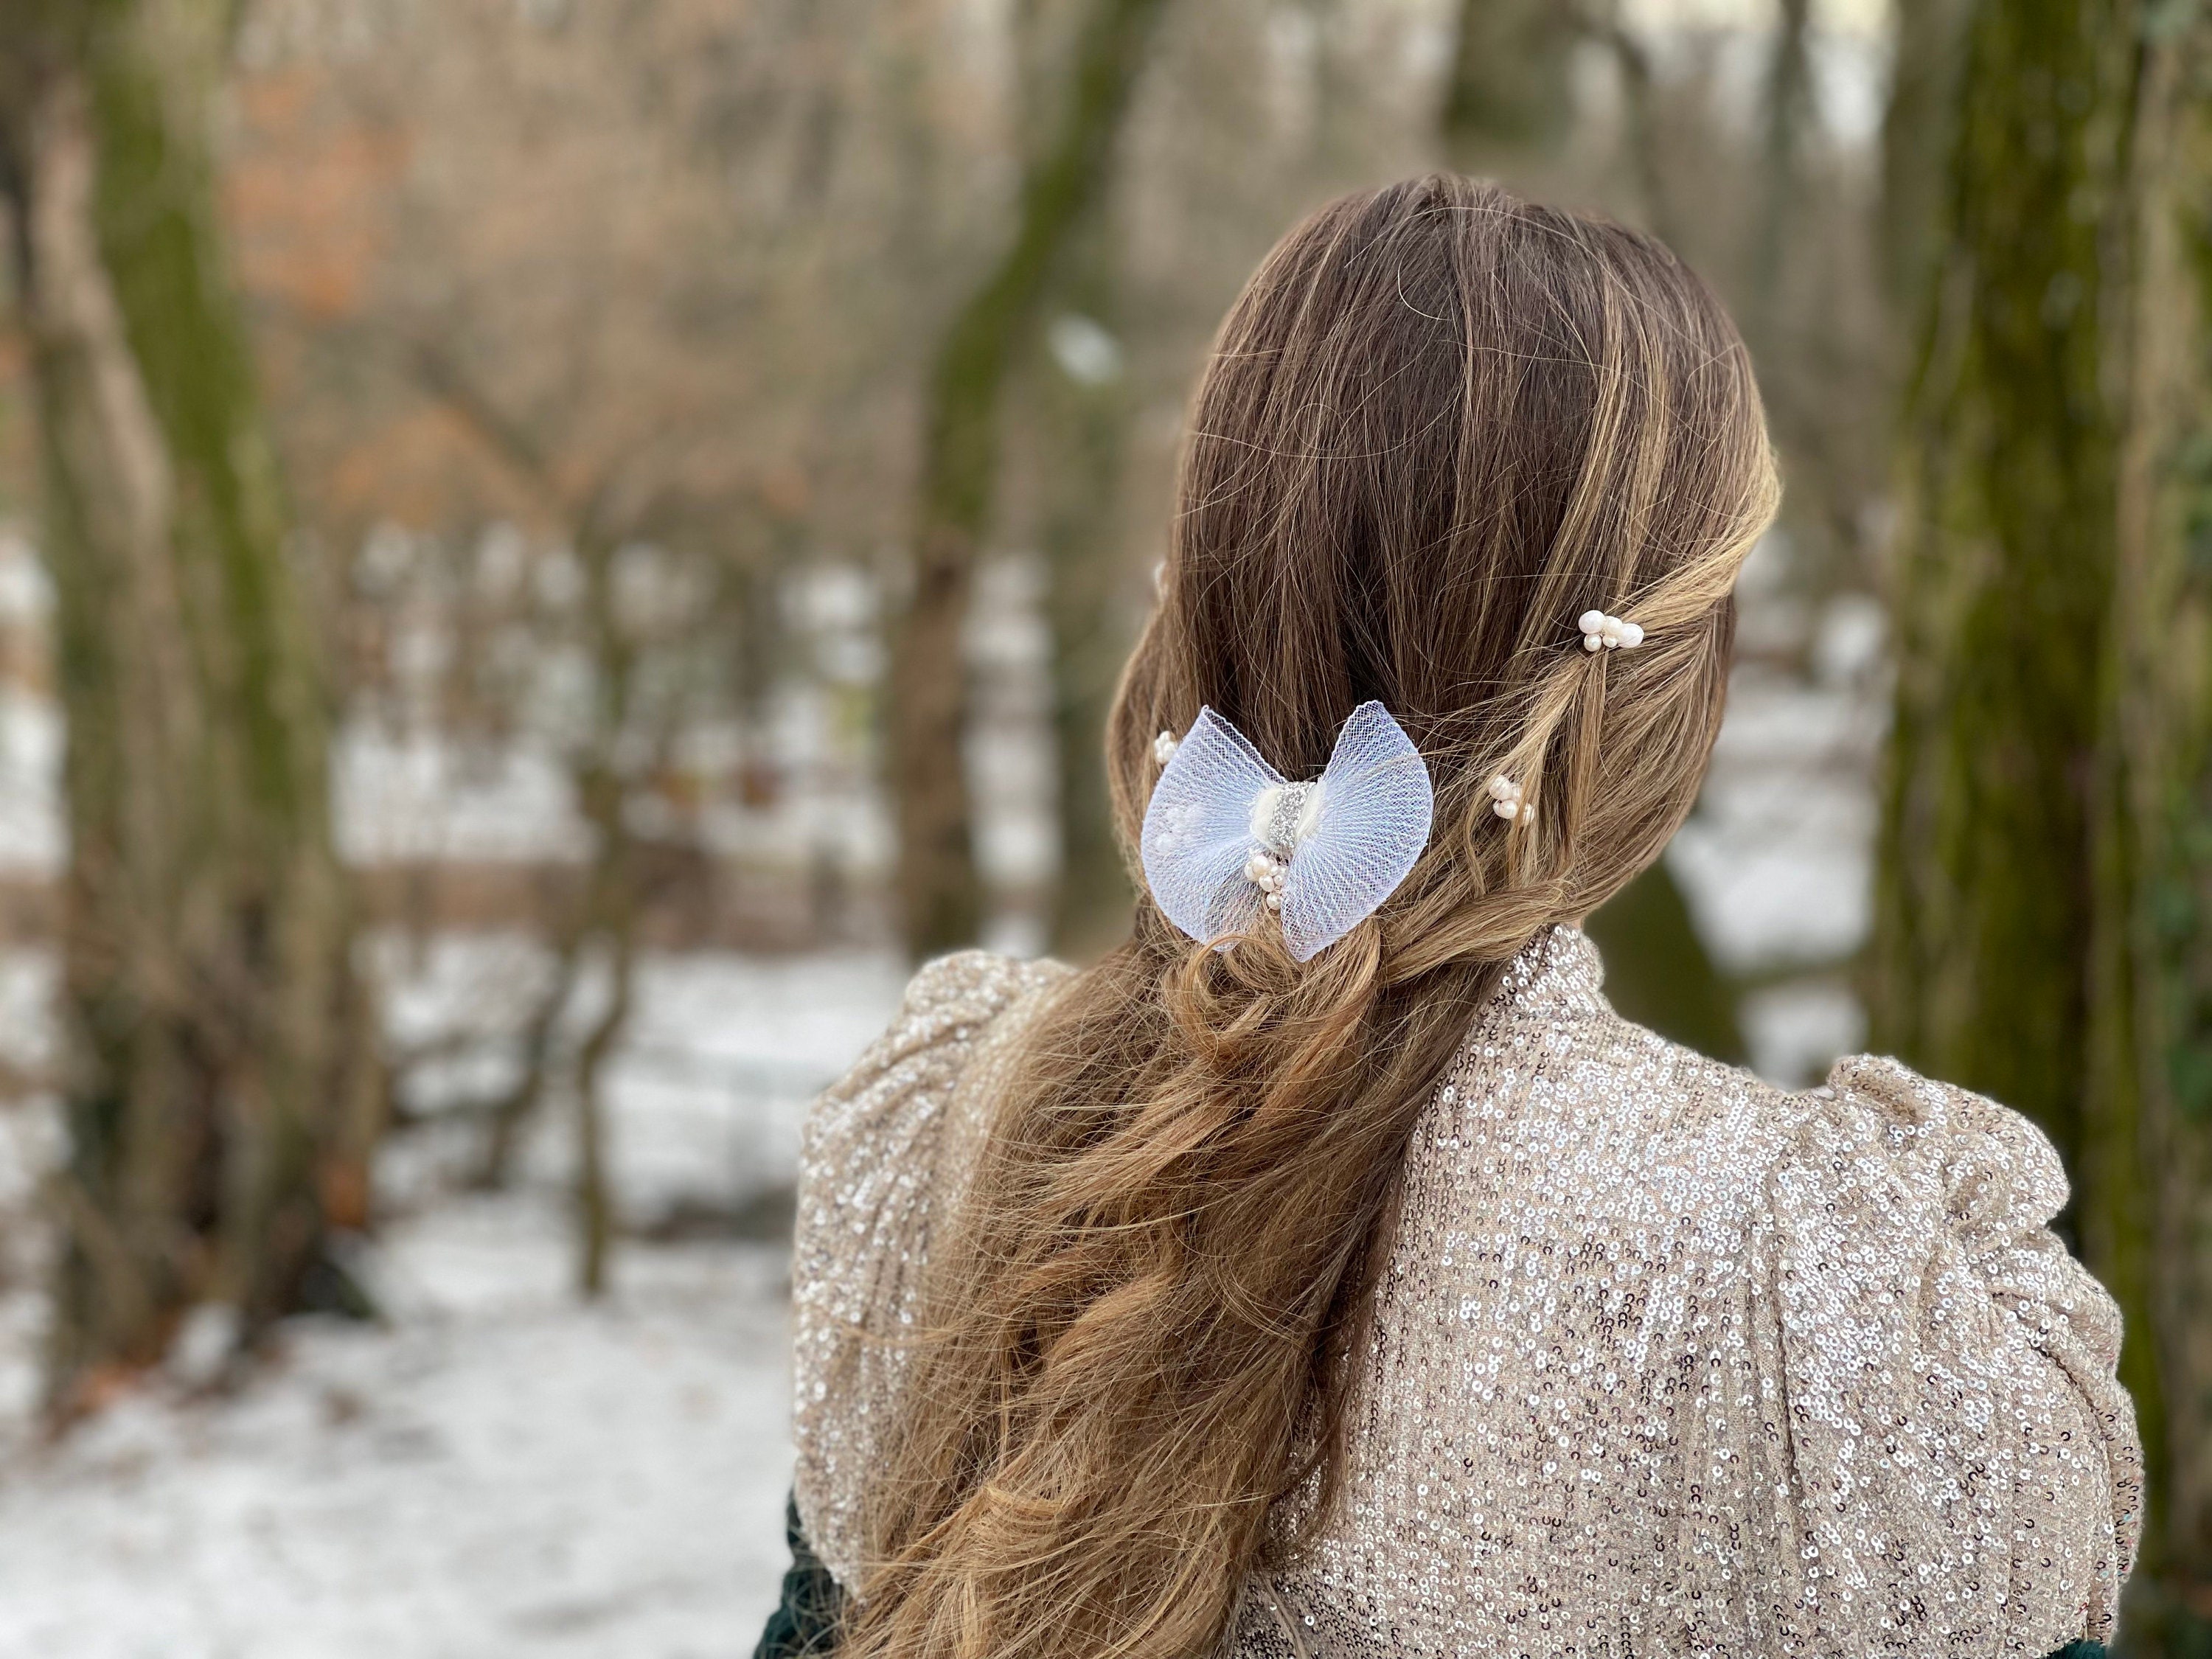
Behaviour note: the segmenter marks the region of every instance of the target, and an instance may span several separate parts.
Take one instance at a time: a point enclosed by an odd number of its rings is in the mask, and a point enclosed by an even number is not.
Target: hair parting
[[[1303,966],[1265,919],[1224,951],[1190,943],[1141,897],[1131,939],[1059,990],[1024,1034],[976,1164],[933,1239],[913,1370],[864,1518],[872,1563],[840,1638],[847,1659],[1194,1659],[1218,1651],[1250,1571],[1305,1547],[1337,1495],[1374,1289],[1390,1252],[1401,1167],[1431,1095],[1516,955],[1545,927],[1586,915],[1656,857],[1693,802],[1718,726],[1734,633],[1733,581],[1776,507],[1776,477],[1747,352],[1712,295],[1657,242],[1616,226],[1525,203],[1491,185],[1438,175],[1341,198],[1291,231],[1267,257],[1226,319],[1193,404],[1160,603],[1127,665],[1109,723],[1107,756],[1120,836],[1132,860],[1164,732],[1179,736],[1209,704],[1289,778],[1315,776],[1355,707],[1379,700],[1420,747],[1436,792],[1430,847],[1382,908]],[[1595,607],[1644,630],[1636,649],[1586,651],[1577,619]],[[1493,811],[1489,781],[1503,774],[1532,806],[1510,820]]]

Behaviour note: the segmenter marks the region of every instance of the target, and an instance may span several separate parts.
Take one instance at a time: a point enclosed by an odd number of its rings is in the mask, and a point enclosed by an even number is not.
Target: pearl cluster
[[[1535,809],[1533,802],[1525,800],[1522,786],[1501,774],[1492,778],[1487,787],[1495,815],[1508,821],[1533,819]]]
[[[1641,644],[1644,631],[1637,624],[1592,608],[1579,617],[1577,625],[1583,636],[1584,649],[1593,653],[1601,649],[1633,648]]]
[[[1267,909],[1279,911],[1282,904],[1282,896],[1287,878],[1287,866],[1284,861],[1264,849],[1255,849],[1248,859],[1244,872],[1246,878],[1263,891]]]
[[[1170,732],[1163,729],[1156,737],[1152,745],[1152,753],[1157,763],[1164,766],[1172,757],[1181,744]]]

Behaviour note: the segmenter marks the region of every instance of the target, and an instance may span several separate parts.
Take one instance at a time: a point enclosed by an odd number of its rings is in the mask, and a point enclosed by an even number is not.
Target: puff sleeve
[[[927,963],[910,982],[894,1024],[810,1109],[802,1129],[793,1262],[794,1496],[807,1534],[823,1563],[849,1589],[860,1564],[859,1506],[882,1422],[892,1412],[907,1361],[900,1334],[910,1328],[933,1218],[943,1210],[973,1131],[978,1079],[1018,1021],[1003,1018],[1058,981],[1068,970],[1055,963],[1020,963],[972,951]]]
[[[1877,1632],[1880,1653],[2046,1655],[2077,1638],[2107,1639],[2141,1526],[2142,1453],[2130,1401],[2114,1376],[2122,1334],[2117,1305],[2049,1229],[2069,1190],[2051,1145],[2027,1120],[1978,1095],[1923,1079],[1894,1060],[1860,1056],[1839,1063],[1785,1142],[1766,1183],[1761,1259],[1761,1406],[1779,1516],[1773,1624],[1786,1651],[1830,1651],[1836,1632]]]

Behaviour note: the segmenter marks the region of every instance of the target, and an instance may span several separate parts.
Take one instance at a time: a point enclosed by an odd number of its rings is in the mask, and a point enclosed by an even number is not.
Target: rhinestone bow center
[[[1284,783],[1263,788],[1255,799],[1250,829],[1254,839],[1278,857],[1288,858],[1298,844],[1312,833],[1321,802],[1321,784],[1317,782]]]

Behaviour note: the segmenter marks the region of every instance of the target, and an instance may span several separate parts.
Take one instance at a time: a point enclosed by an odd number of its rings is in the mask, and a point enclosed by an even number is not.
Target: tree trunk
[[[606,1063],[624,1034],[633,1006],[635,958],[635,901],[630,839],[623,834],[616,840],[621,854],[609,862],[605,886],[596,897],[608,979],[606,1000],[579,1048],[574,1075],[577,1135],[574,1189],[578,1244],[578,1286],[580,1295],[591,1300],[604,1295],[617,1217],[608,1166],[605,1076]],[[605,805],[595,818],[620,815],[624,794],[619,780],[610,777],[597,786]]]
[[[911,592],[896,634],[887,686],[891,779],[898,836],[898,891],[902,933],[909,954],[919,958],[974,940],[982,921],[983,894],[975,860],[963,745],[968,700],[962,645],[975,563],[996,493],[999,408],[1009,368],[1031,324],[1054,264],[1070,235],[1103,191],[1122,115],[1162,0],[1095,0],[1073,53],[1054,135],[1026,173],[1014,240],[952,319],[938,352],[927,387],[922,460],[913,536]]]
[[[550,982],[523,1024],[519,1042],[520,1068],[513,1084],[490,1101],[485,1113],[486,1135],[469,1184],[478,1190],[496,1191],[507,1187],[520,1141],[554,1084],[562,1020],[570,1005],[580,969],[588,921],[581,898],[577,899],[571,915],[562,919],[553,947],[553,962]]]
[[[1462,173],[1494,170],[1502,159],[1550,149],[1567,132],[1574,111],[1569,70],[1581,23],[1570,0],[1460,0],[1440,125],[1448,164]]]
[[[2082,1163],[2084,1243],[2136,1322],[2123,1372],[2136,1392],[2151,1449],[2151,1533],[2130,1605],[2130,1650],[2174,1655],[2212,1648],[2212,27],[2197,14],[2147,33],[2134,129],[2126,435],[2118,465],[2117,562],[2095,814],[2098,928],[2091,985],[2092,1088]]]
[[[69,737],[64,781],[71,851],[64,894],[63,991],[70,1047],[50,1380],[55,1407],[68,1411],[105,1369],[156,1359],[185,1307],[201,1299],[231,1304],[247,1338],[317,1292],[327,1226],[364,1219],[375,1100],[362,994],[349,967],[351,911],[328,821],[327,721],[312,623],[288,562],[286,516],[240,319],[222,261],[206,125],[227,51],[232,8],[211,0],[120,0],[84,7],[24,2],[0,20],[0,58],[8,61],[3,131],[46,477],[43,550],[57,589],[58,676]]]
[[[1757,349],[1779,355],[1784,314],[1783,297],[1787,258],[1801,193],[1804,143],[1814,121],[1809,44],[1811,0],[1781,0],[1764,95],[1765,141],[1760,159],[1762,180],[1751,283]]]
[[[2212,1634],[2212,21],[2121,0],[1978,0],[1962,39],[1941,191],[1922,250],[1910,223],[1894,238],[1892,271],[1923,283],[1918,374],[1908,410],[1907,499],[1896,599],[1900,671],[1881,847],[1875,1005],[1876,1042],[2029,1112],[2058,1142],[2075,1182],[2070,1218],[2087,1261],[2117,1296],[2129,1324],[2121,1374],[2135,1395],[2149,1461],[2146,1543],[2125,1626],[2131,1653],[2202,1653]]]
[[[2072,1164],[2081,1151],[2092,910],[2088,802],[2094,772],[2101,626],[2112,590],[2118,427],[2102,375],[2117,292],[2108,287],[2107,241],[2120,198],[2133,26],[2127,0],[1982,0],[1967,38],[1917,369],[1907,406],[1901,525],[1891,611],[1898,627],[1899,677],[1881,834],[1873,1018],[1875,1043],[2020,1108],[2044,1127]]]
[[[1957,102],[1956,83],[1974,0],[1897,0],[1892,8],[1893,46],[1891,79],[1881,140],[1881,180],[1878,248],[1893,338],[1904,344],[1924,319],[1923,298],[1931,278],[1930,264],[1942,226],[1943,183]]]
[[[1603,46],[1614,64],[1621,103],[1621,139],[1628,152],[1626,161],[1643,209],[1642,227],[1671,246],[1680,247],[1679,224],[1666,164],[1668,147],[1659,108],[1660,94],[1654,64],[1648,48],[1621,15],[1621,0],[1593,0],[1580,19],[1589,37]]]

